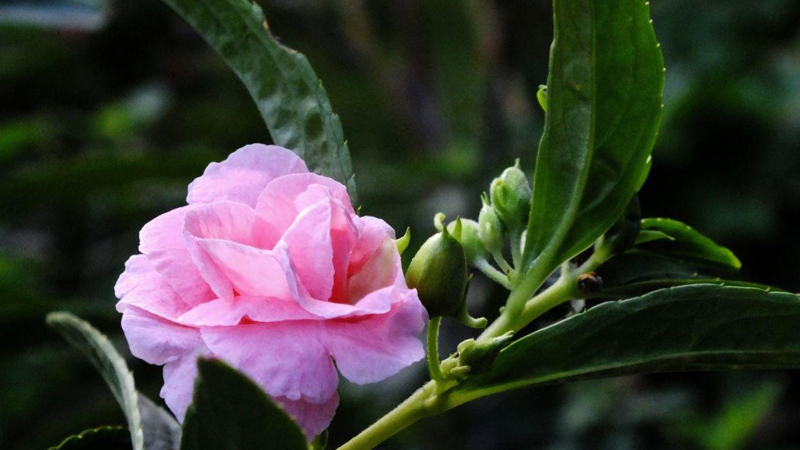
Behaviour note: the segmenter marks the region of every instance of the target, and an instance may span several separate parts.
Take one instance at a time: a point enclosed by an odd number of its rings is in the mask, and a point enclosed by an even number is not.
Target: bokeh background
[[[3,0],[0,4],[0,448],[27,450],[57,444],[62,437],[92,426],[125,423],[122,415],[95,369],[44,325],[44,314],[59,309],[73,311],[106,331],[127,355],[114,306],[113,285],[128,256],[136,251],[138,231],[149,219],[184,202],[186,185],[208,165],[244,144],[271,140],[251,100],[234,75],[193,30],[157,0]],[[544,119],[534,95],[546,78],[548,50],[552,35],[551,10],[548,0],[261,0],[272,29],[287,44],[305,53],[323,80],[349,140],[364,213],[384,218],[399,231],[411,226],[416,247],[431,233],[434,212],[476,217],[480,193],[516,157],[530,174]],[[800,3],[796,0],[650,0],[653,17],[667,63],[666,114],[649,180],[640,194],[645,215],[682,219],[734,250],[744,263],[740,277],[800,291],[800,51]],[[412,427],[381,447],[385,449],[708,449],[800,449],[800,373],[758,372],[649,375],[524,390],[483,399]],[[342,383],[342,403],[331,429],[331,449],[362,429],[411,392],[426,376],[422,363],[383,383],[364,387]],[[479,276],[470,292],[474,311],[494,316],[504,293]],[[158,400],[160,369],[130,359],[140,390]],[[454,323],[445,323],[444,349],[451,349],[469,333]]]

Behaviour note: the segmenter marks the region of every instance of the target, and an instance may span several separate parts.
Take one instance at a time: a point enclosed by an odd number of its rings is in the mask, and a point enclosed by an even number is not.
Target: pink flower
[[[344,186],[329,178],[309,173],[303,160],[282,147],[254,144],[239,149],[222,162],[210,164],[202,176],[190,183],[186,206],[168,212],[147,223],[140,233],[140,253],[129,258],[115,288],[123,329],[133,354],[149,363],[164,366],[164,385],[160,394],[181,421],[191,400],[198,356],[218,357],[250,376],[297,420],[310,439],[328,427],[338,404],[336,367],[350,381],[361,384],[383,380],[425,356],[418,335],[428,317],[416,294],[405,283],[392,229],[381,219],[356,215]]]

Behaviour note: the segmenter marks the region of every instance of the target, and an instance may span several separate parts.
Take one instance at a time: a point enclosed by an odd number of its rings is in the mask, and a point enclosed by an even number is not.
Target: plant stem
[[[435,382],[431,381],[418,390],[390,412],[346,443],[337,450],[367,450],[372,449],[398,432],[426,416],[424,401],[430,396],[430,392],[435,388]]]
[[[504,257],[501,252],[497,251],[491,253],[495,261],[500,267],[504,272],[509,273],[515,269],[508,263]]]
[[[433,318],[428,327],[428,362],[433,380],[427,383],[390,412],[342,446],[336,450],[370,450],[402,430],[423,418],[442,413],[459,405],[493,393],[489,391],[460,392],[452,389],[459,383],[454,380],[444,380],[438,355],[438,334],[441,318]],[[573,270],[563,270],[561,276],[557,282],[531,299],[532,294],[538,289],[547,275],[527,274],[531,279],[530,283],[515,284],[509,298],[507,305],[514,305],[518,309],[513,313],[509,313],[509,307],[479,336],[478,341],[501,335],[509,331],[517,331],[527,325],[550,309],[564,302],[575,298],[580,294],[576,280],[581,274],[594,270],[609,258],[605,252],[596,252],[583,265]]]
[[[444,375],[442,371],[439,357],[438,346],[439,332],[441,321],[441,317],[435,317],[430,319],[428,326],[427,339],[427,345],[428,349],[427,354],[427,359],[430,377],[434,382],[439,383],[444,380]]]
[[[521,245],[521,231],[512,231],[510,234],[510,241],[513,266],[518,270],[520,269],[522,252]]]
[[[474,262],[474,266],[490,279],[496,282],[505,288],[510,290],[510,285],[507,276],[502,273],[494,267],[485,259],[481,258]]]

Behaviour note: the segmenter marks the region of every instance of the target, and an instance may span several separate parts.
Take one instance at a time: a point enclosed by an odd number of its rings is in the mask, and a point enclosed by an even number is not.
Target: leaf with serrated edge
[[[649,8],[643,0],[554,0],[555,35],[551,52],[545,128],[538,152],[533,184],[533,198],[524,256],[524,266],[532,285],[538,285],[560,264],[589,247],[616,221],[646,176],[661,117],[664,74],[663,60],[649,17]]]
[[[223,448],[229,450],[249,450],[253,449],[268,450],[308,450],[308,445],[305,437],[296,424],[281,407],[277,405],[266,395],[262,389],[246,376],[220,361],[215,360],[199,359],[193,401],[188,410],[184,422],[181,450],[217,450]]]
[[[634,299],[603,303],[585,312],[533,333],[517,341],[502,351],[487,374],[475,377],[457,388],[455,395],[464,401],[516,388],[574,380],[644,373],[702,370],[737,369],[800,368],[800,335],[795,330],[800,317],[800,298],[795,294],[744,287],[699,284],[662,289]]]
[[[304,55],[280,44],[270,32],[262,10],[257,4],[244,0],[163,0],[196,30],[215,49],[241,80],[256,103],[275,144],[288,148],[302,157],[312,171],[335,179],[346,185],[354,204],[357,203],[351,160],[339,117],[334,113],[322,84]]]
[[[69,437],[63,440],[59,445],[50,447],[48,450],[95,450],[99,449],[108,450],[126,450],[131,449],[131,445],[128,435],[128,431],[124,428],[120,426],[104,426],[86,430],[78,434]]]

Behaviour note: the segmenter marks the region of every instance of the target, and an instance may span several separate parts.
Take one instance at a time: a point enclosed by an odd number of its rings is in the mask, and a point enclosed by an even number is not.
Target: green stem
[[[498,265],[505,273],[509,273],[515,269],[508,263],[500,251],[496,251],[491,253],[493,258]]]
[[[444,380],[438,355],[438,334],[441,318],[433,318],[428,327],[428,362],[433,380],[427,383],[389,413],[336,450],[370,450],[402,430],[423,418],[439,414],[467,402],[494,393],[490,390],[463,392],[451,389],[457,386],[458,382],[454,380]],[[531,297],[547,276],[540,274],[528,274],[530,282],[515,285],[509,297],[507,305],[516,305],[517,309],[515,313],[511,314],[508,307],[481,335],[478,340],[499,336],[509,331],[517,331],[531,322],[550,309],[579,295],[577,279],[581,274],[594,270],[609,258],[604,252],[596,252],[589,260],[580,267],[571,271],[564,270],[560,279],[538,295]]]
[[[494,267],[484,258],[480,258],[474,262],[474,266],[490,279],[496,282],[505,288],[510,290],[510,285],[507,276],[502,273]]]
[[[515,268],[519,269],[520,267],[522,254],[521,243],[521,232],[517,231],[512,231],[510,234],[510,241],[512,257],[512,261]]]
[[[441,321],[441,317],[435,317],[430,319],[428,326],[427,339],[427,347],[428,345],[427,358],[429,372],[431,379],[437,383],[444,381],[444,375],[442,371],[439,357],[438,344],[439,332]]]
[[[426,411],[425,400],[429,398],[431,392],[435,387],[435,382],[431,381],[418,390],[390,412],[346,443],[337,450],[367,450],[372,449],[398,432],[430,414]]]

